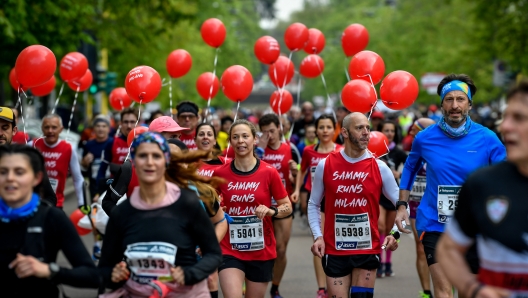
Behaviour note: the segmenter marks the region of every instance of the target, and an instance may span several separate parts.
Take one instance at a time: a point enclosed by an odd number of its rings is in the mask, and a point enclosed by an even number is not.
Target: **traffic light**
[[[99,68],[95,77],[94,78],[94,83],[90,86],[89,91],[92,95],[102,91],[107,92],[105,93],[110,94],[112,90],[117,87],[117,73],[113,72],[108,72],[105,70]]]
[[[107,94],[110,94],[111,91],[117,87],[117,73],[113,72],[108,72],[107,71],[105,80],[106,82],[106,86],[105,90]]]

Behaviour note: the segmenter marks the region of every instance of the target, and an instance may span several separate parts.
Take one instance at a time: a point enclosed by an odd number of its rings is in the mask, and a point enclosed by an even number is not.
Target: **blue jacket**
[[[436,124],[430,126],[418,134],[413,142],[412,149],[405,164],[401,179],[400,190],[411,190],[416,174],[422,168],[423,162],[427,163],[426,173],[427,181],[425,192],[417,211],[416,224],[417,230],[429,232],[443,232],[446,224],[452,216],[443,215],[445,211],[438,212],[439,208],[449,208],[453,213],[457,202],[446,199],[449,194],[457,196],[461,186],[470,174],[479,168],[506,160],[506,152],[505,148],[498,138],[495,133],[479,124],[473,122],[468,134],[460,138],[453,139],[444,134],[440,127]],[[442,195],[440,201],[438,198],[439,190]]]

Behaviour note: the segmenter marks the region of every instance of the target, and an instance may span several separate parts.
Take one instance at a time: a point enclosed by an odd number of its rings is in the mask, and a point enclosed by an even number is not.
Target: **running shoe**
[[[391,277],[395,276],[394,272],[393,272],[391,267],[391,263],[386,263],[385,266],[385,272],[384,276],[387,277]]]
[[[319,290],[318,289],[316,298],[326,298],[328,297],[327,294],[326,290]]]
[[[377,278],[383,278],[384,276],[383,263],[380,263],[379,268],[378,266],[377,272],[376,274]]]
[[[279,293],[277,290],[275,293],[271,294],[271,298],[283,298]]]
[[[425,293],[422,291],[420,291],[419,294],[419,298],[431,298],[431,297],[430,295]]]

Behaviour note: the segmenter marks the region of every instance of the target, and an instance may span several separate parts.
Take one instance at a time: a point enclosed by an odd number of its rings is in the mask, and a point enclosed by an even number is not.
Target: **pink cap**
[[[185,128],[178,125],[171,117],[167,116],[163,116],[157,118],[150,123],[149,127],[149,131],[157,132],[161,133],[162,132],[177,132],[187,130],[189,130],[189,128]]]

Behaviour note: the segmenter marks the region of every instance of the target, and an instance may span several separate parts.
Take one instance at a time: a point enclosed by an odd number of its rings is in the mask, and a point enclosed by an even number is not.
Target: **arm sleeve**
[[[49,215],[53,215],[53,222],[54,226],[53,231],[56,236],[55,239],[60,243],[60,247],[73,269],[61,267],[59,272],[54,279],[57,283],[69,285],[75,287],[94,288],[98,288],[100,283],[99,273],[83,243],[76,231],[72,223],[62,211],[52,208]]]
[[[202,259],[192,266],[184,268],[185,282],[186,285],[193,285],[205,279],[221,265],[222,261],[222,255],[220,247],[216,237],[214,227],[207,215],[199,203],[198,197],[193,203],[194,214],[192,215],[191,235],[199,246],[202,252]]]
[[[489,144],[492,145],[488,148],[490,148],[490,155],[489,153],[490,158],[489,163],[491,164],[495,164],[506,160],[506,151],[505,147],[498,138],[498,137],[494,134],[490,136],[490,140]]]
[[[69,165],[72,178],[76,195],[78,199],[78,206],[80,206],[90,203],[86,201],[85,202],[84,193],[84,179],[81,172],[80,167],[79,161],[77,155],[77,153],[72,149],[70,161]]]
[[[314,239],[322,236],[321,227],[321,221],[320,208],[324,193],[324,187],[323,178],[324,170],[326,159],[322,159],[318,164],[316,168],[314,182],[308,204],[308,217],[309,223]]]
[[[400,182],[400,190],[411,190],[413,184],[415,179],[416,175],[423,165],[424,161],[422,157],[421,150],[421,139],[419,133],[414,140],[411,152],[409,154],[405,163]]]
[[[123,258],[123,252],[121,249],[123,241],[123,236],[121,230],[119,226],[119,222],[114,213],[109,219],[105,233],[104,242],[101,253],[101,257],[98,265],[100,274],[101,274],[104,284],[108,287],[114,289],[125,283],[124,282],[116,284],[111,282],[111,274],[114,266],[120,262]]]
[[[458,205],[452,219],[448,224],[446,228],[446,231],[457,244],[464,246],[469,246],[473,243],[474,239],[479,232],[478,226],[474,216],[474,206],[472,209],[472,201],[473,201],[470,189],[481,189],[479,188],[472,188],[476,185],[470,186],[471,180],[470,178],[462,187],[458,199]]]
[[[387,198],[395,205],[398,200],[399,192],[398,186],[391,170],[386,164],[386,163],[378,159],[376,159],[382,180],[382,192],[386,198]]]
[[[42,199],[48,202],[54,207],[56,206],[57,202],[57,198],[55,193],[49,181],[49,178],[47,174],[47,171],[43,171],[43,178],[41,183],[42,191]]]

